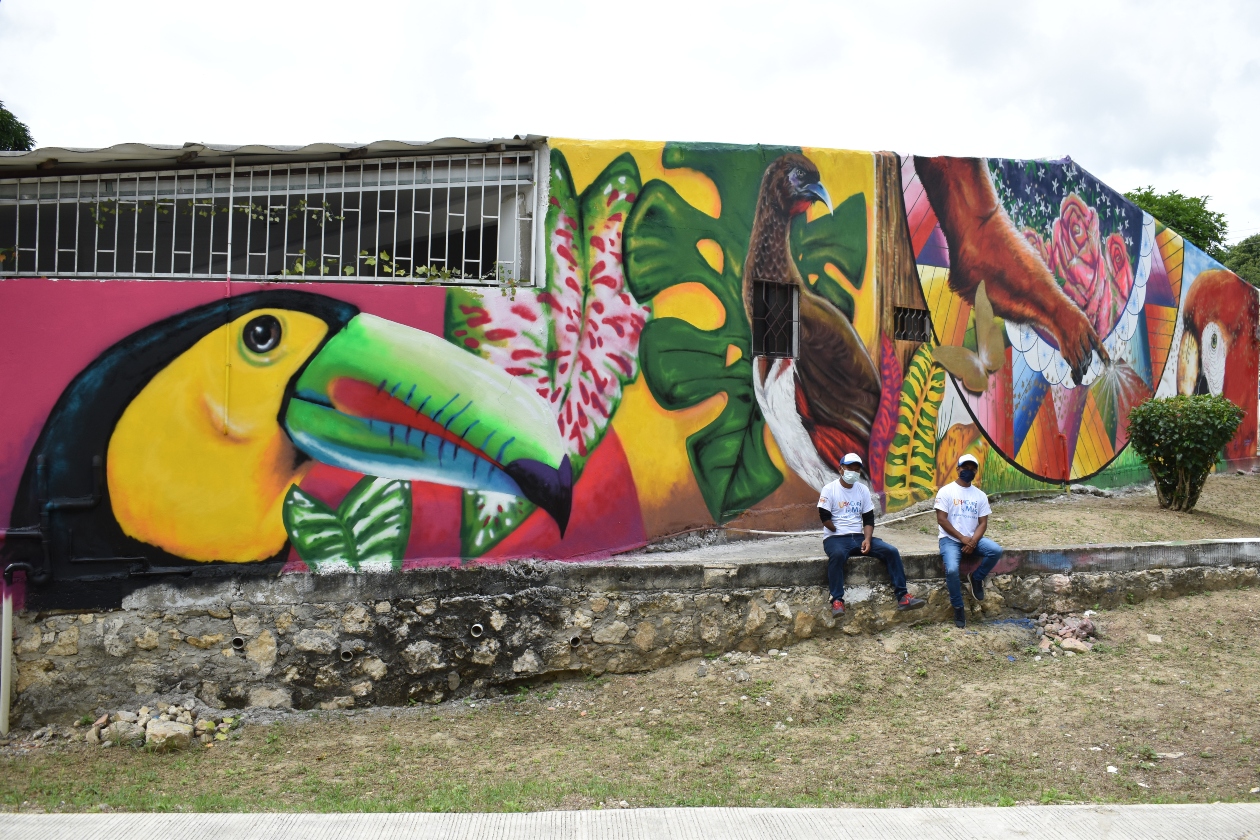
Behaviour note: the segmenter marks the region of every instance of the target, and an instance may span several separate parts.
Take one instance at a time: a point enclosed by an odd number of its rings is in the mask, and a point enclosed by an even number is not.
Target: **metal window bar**
[[[753,291],[752,350],[754,356],[786,358],[796,358],[799,354],[799,290],[795,285],[764,281],[754,281]]]
[[[929,314],[926,309],[894,307],[894,339],[918,342],[931,342],[931,324]]]
[[[491,285],[533,285],[542,267],[534,265],[538,169],[533,151],[523,151],[306,164],[230,166],[193,170],[0,178],[0,276],[119,277],[202,279],[327,279]]]

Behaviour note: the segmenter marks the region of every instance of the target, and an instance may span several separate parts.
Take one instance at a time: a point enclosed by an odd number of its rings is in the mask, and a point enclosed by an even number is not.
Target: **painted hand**
[[[1061,354],[1071,369],[1074,382],[1079,385],[1092,362],[1092,355],[1095,351],[1104,365],[1110,361],[1109,356],[1084,312],[1074,306],[1063,307],[1059,316],[1054,321],[1043,325],[1051,332],[1059,346]]]

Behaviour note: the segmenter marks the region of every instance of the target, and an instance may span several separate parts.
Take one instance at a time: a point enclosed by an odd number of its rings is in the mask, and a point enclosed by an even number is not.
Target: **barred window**
[[[914,308],[894,307],[894,339],[918,342],[930,342],[932,333],[929,314],[927,310]]]
[[[798,357],[799,339],[799,289],[794,285],[763,281],[753,281],[752,351],[754,356],[793,358]]]
[[[256,279],[299,278],[445,283],[532,284],[536,165],[532,151],[370,160],[240,166],[130,173],[57,175],[0,179],[0,276],[210,278]]]

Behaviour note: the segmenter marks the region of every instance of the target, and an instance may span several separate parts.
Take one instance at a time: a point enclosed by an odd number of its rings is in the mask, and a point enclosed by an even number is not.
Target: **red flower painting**
[[[1116,323],[1133,286],[1133,275],[1125,240],[1117,233],[1112,233],[1104,244],[1101,237],[1098,213],[1075,193],[1070,193],[1061,202],[1058,217],[1052,223],[1050,241],[1046,242],[1037,231],[1025,227],[1024,235],[1062,284],[1063,291],[1084,313],[1100,337],[1108,335]]]

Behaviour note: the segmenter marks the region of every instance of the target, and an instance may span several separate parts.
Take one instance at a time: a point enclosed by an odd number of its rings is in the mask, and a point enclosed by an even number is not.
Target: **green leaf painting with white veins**
[[[769,496],[784,481],[765,444],[765,422],[754,394],[751,344],[752,330],[743,306],[742,276],[763,174],[773,160],[798,148],[667,143],[661,155],[665,169],[692,170],[710,179],[719,197],[720,213],[716,218],[691,205],[664,179],[645,183],[625,224],[625,285],[637,300],[647,302],[671,287],[696,282],[710,291],[726,313],[721,326],[704,330],[679,317],[655,317],[644,326],[639,357],[645,382],[658,404],[669,412],[690,408],[716,395],[726,394],[726,406],[710,424],[687,438],[686,445],[695,478],[715,523],[728,522]],[[810,291],[825,298],[851,319],[855,306],[851,293],[825,273],[825,266],[832,263],[856,289],[862,285],[867,257],[866,197],[859,192],[840,203],[834,213],[810,221],[802,214],[793,219],[788,242],[802,276],[815,278]],[[723,254],[720,269],[711,265],[698,248],[703,241],[716,242]],[[739,351],[736,362],[728,361],[731,346]]]
[[[346,496],[335,511],[318,499],[304,492],[296,485],[290,488],[283,505],[283,518],[286,530],[298,554],[313,572],[360,571],[395,571],[400,569],[410,531],[412,516],[412,499],[409,482],[368,476],[359,481]]]

